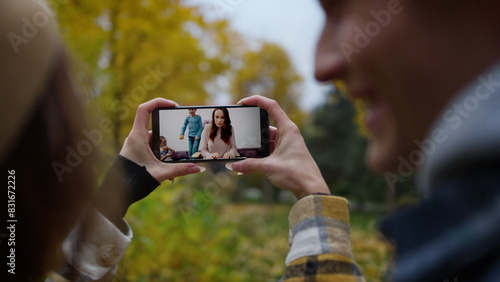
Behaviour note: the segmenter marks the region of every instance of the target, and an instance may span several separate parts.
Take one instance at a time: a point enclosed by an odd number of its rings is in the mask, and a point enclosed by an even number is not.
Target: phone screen
[[[256,106],[202,106],[159,108],[154,111],[152,116],[153,132],[153,152],[158,159],[165,162],[195,162],[218,161],[232,161],[250,158],[261,158],[269,155],[269,124],[268,115],[266,111]]]

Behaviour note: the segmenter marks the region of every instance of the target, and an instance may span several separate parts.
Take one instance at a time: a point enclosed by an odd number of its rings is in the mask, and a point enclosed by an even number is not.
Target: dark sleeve
[[[433,194],[426,198],[417,206],[400,211],[383,221],[381,225],[381,231],[396,244],[396,265],[393,281],[455,281],[456,277],[460,281],[500,281],[500,227],[500,166],[479,166],[451,175],[433,188]]]
[[[94,204],[99,211],[119,228],[124,224],[122,220],[126,213],[130,205],[142,199],[151,193],[160,184],[147,170],[145,166],[141,166],[118,154],[112,165],[105,177],[95,199]]]

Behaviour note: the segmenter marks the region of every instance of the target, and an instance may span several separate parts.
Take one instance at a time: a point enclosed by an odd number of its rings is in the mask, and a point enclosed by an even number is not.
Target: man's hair
[[[17,199],[15,217],[18,222],[16,226],[16,277],[24,281],[39,280],[49,269],[62,262],[61,247],[63,241],[76,222],[95,190],[96,185],[93,168],[94,153],[83,156],[78,153],[82,140],[86,140],[82,132],[86,125],[82,98],[78,96],[69,74],[68,59],[65,51],[59,49],[54,66],[48,75],[44,88],[40,90],[38,101],[8,153],[1,161],[1,171],[15,171],[16,198]],[[2,193],[2,201],[6,202],[7,193]],[[77,152],[70,156],[71,152]]]

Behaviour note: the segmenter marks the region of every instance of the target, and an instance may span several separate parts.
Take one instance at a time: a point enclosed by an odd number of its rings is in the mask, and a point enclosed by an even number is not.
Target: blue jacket
[[[203,126],[201,116],[197,115],[193,116],[195,117],[189,116],[186,117],[180,134],[184,135],[186,128],[189,128],[189,132],[188,136],[191,137],[196,137],[201,138],[201,135],[203,130]]]
[[[426,158],[417,173],[417,187],[422,196],[422,201],[420,205],[399,212],[381,223],[381,231],[396,244],[396,262],[393,281],[500,281],[500,64],[482,74],[448,105],[441,118],[430,132],[438,132],[441,138],[433,138],[431,133],[420,151]]]

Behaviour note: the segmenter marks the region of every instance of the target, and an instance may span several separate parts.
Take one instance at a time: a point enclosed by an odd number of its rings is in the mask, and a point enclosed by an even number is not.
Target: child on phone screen
[[[167,146],[167,141],[165,137],[164,136],[160,136],[160,154],[161,156],[160,160],[163,161],[167,160],[171,160],[171,157],[175,151],[175,150]]]
[[[198,150],[202,132],[203,130],[202,117],[196,114],[196,109],[191,108],[188,109],[189,115],[185,119],[181,131],[179,139],[183,140],[185,132],[187,128],[189,129],[188,138],[188,149],[189,157],[192,158],[193,154],[197,152]]]

